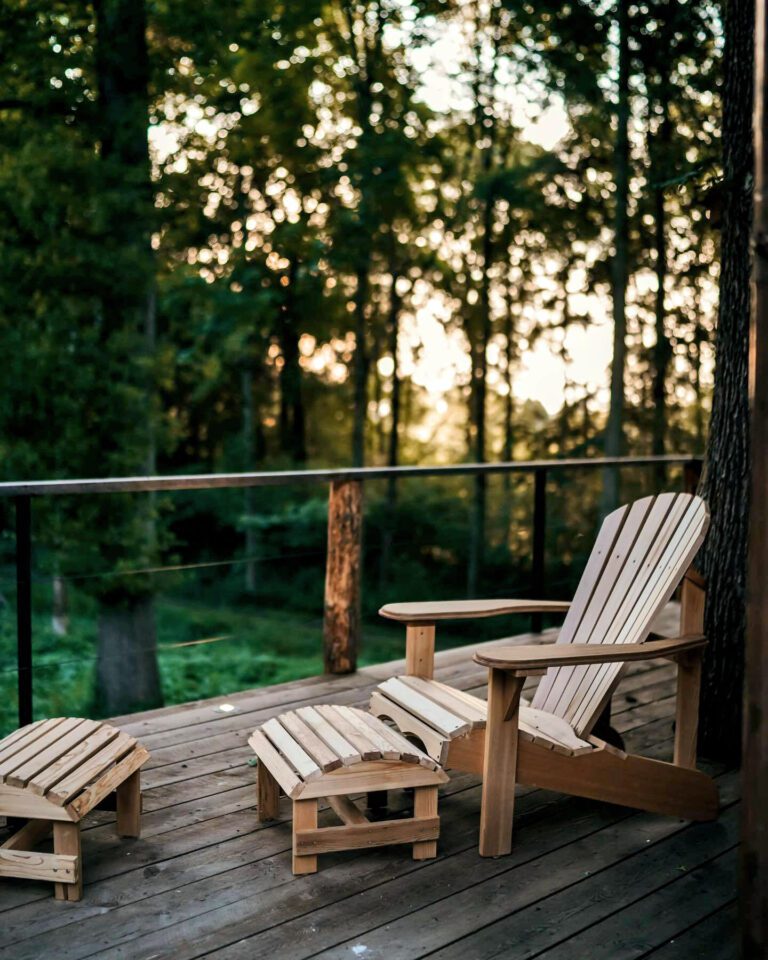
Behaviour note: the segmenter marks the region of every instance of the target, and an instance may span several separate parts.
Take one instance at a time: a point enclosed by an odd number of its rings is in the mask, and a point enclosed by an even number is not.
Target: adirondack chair
[[[665,492],[619,508],[605,519],[571,603],[521,600],[463,601],[388,604],[379,611],[383,616],[406,624],[406,675],[385,680],[371,696],[371,713],[395,723],[403,734],[416,740],[445,767],[484,774],[484,807],[488,792],[504,794],[510,834],[515,781],[694,820],[716,817],[717,793],[713,780],[695,769],[698,701],[701,670],[704,582],[690,566],[705,537],[709,522],[707,506],[699,497]],[[515,731],[512,761],[486,755],[486,728],[489,708],[485,701],[433,679],[436,622],[530,612],[566,612],[565,621],[554,644],[486,648],[474,658],[490,670],[491,685],[504,709],[495,719],[509,741],[510,722]],[[678,666],[676,727],[673,764],[629,755],[593,735],[591,731],[616,688],[628,661],[658,657],[674,660]],[[682,581],[681,638],[647,641],[653,621]],[[494,855],[509,851],[505,826],[496,837],[481,836],[481,852]],[[542,676],[531,703],[519,697],[524,680],[527,675]]]

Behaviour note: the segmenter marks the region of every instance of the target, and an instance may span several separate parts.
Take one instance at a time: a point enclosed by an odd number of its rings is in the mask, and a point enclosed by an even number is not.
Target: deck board
[[[85,818],[83,836],[85,893],[82,903],[55,903],[46,884],[0,881],[0,952],[4,960],[111,958],[217,958],[355,958],[390,960],[541,957],[550,960],[574,960],[581,957],[677,959],[689,948],[699,954],[715,930],[721,960],[737,956],[732,901],[738,810],[738,777],[715,767],[725,808],[717,823],[694,825],[528,787],[517,788],[515,851],[508,858],[480,859],[476,852],[480,795],[478,779],[456,773],[441,791],[442,833],[437,861],[413,862],[406,847],[323,856],[319,874],[297,878],[291,875],[289,804],[281,800],[284,821],[260,824],[255,817],[255,778],[246,739],[253,727],[288,708],[319,701],[364,705],[375,683],[402,668],[401,662],[365,668],[351,677],[313,678],[117,719],[117,723],[147,744],[153,755],[143,777],[145,792],[142,839],[120,841],[114,836],[113,814],[97,812]],[[632,749],[663,758],[671,757],[674,708],[674,668],[661,661],[633,665],[613,702],[614,723]],[[436,677],[482,694],[486,672],[472,662],[469,647],[437,654]],[[515,644],[550,639],[526,635],[511,639]],[[229,714],[218,709],[223,701],[236,706]]]

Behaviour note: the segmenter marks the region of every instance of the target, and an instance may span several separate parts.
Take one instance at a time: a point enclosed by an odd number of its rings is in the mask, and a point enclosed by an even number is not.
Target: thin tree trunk
[[[720,296],[716,345],[715,383],[704,480],[704,495],[708,502],[712,519],[703,554],[703,571],[708,580],[705,629],[709,642],[705,652],[700,707],[700,748],[703,755],[732,764],[738,763],[740,737],[745,621],[745,591],[749,489],[749,423],[748,374],[752,201],[751,191],[754,161],[752,138],[754,5],[751,0],[732,0],[726,7],[725,33],[722,143],[723,147],[724,199],[722,230]]]
[[[494,253],[493,231],[495,208],[494,190],[490,179],[493,171],[496,128],[496,120],[494,111],[496,54],[498,45],[498,6],[491,3],[488,26],[493,47],[493,63],[486,81],[484,97],[479,48],[477,54],[477,75],[475,85],[475,126],[478,138],[484,141],[481,163],[482,174],[485,180],[486,195],[482,209],[482,273],[479,292],[479,333],[472,345],[471,397],[474,425],[474,460],[480,464],[486,461],[486,408],[488,363],[487,356],[492,330],[490,299],[491,272]],[[477,596],[482,571],[485,547],[487,500],[487,477],[480,473],[475,476],[470,534],[470,543],[467,582],[467,593],[469,597]]]
[[[353,415],[353,432],[352,453],[354,466],[363,466],[365,461],[365,428],[367,417],[367,389],[368,361],[366,345],[366,309],[369,285],[368,267],[359,268],[357,275],[357,287],[354,300],[355,310],[355,333]]]
[[[504,333],[505,339],[504,362],[504,380],[507,392],[504,398],[503,437],[502,458],[503,462],[511,462],[514,457],[514,405],[513,380],[515,320],[512,303],[511,286],[508,281],[506,288],[506,307]],[[512,517],[512,474],[507,472],[502,475],[502,492],[503,496],[502,513],[502,528],[504,531],[505,541],[509,546]]]
[[[620,456],[623,450],[624,381],[626,361],[626,296],[628,277],[628,201],[630,156],[628,132],[630,115],[629,88],[630,67],[629,30],[629,0],[617,0],[618,50],[619,69],[617,107],[617,127],[615,151],[615,179],[614,252],[612,260],[612,292],[614,329],[610,392],[610,405],[604,438],[604,454],[608,457]],[[619,470],[608,468],[604,470],[601,512],[605,515],[617,506],[619,495]]]
[[[295,314],[295,299],[294,292],[298,268],[298,262],[292,258],[287,276],[288,284],[285,289],[285,299],[281,307],[279,326],[279,338],[283,364],[280,373],[280,404],[279,427],[281,450],[295,462],[300,464],[306,462],[306,432],[302,385],[302,373],[299,361],[300,357],[298,319]]]
[[[58,574],[54,574],[52,581],[53,604],[52,621],[52,627],[53,633],[57,636],[62,637],[68,635],[70,623],[67,582],[63,577]]]
[[[666,454],[667,411],[667,378],[672,357],[671,343],[666,331],[665,289],[668,266],[666,236],[666,215],[664,189],[659,185],[664,178],[665,170],[664,151],[668,144],[669,132],[669,113],[665,90],[661,104],[662,116],[659,133],[651,145],[652,165],[651,178],[657,185],[653,190],[654,210],[654,243],[656,251],[655,268],[657,287],[655,299],[655,342],[653,354],[652,407],[652,454],[659,456]],[[662,490],[666,482],[666,469],[663,464],[656,467],[657,486]]]
[[[401,299],[397,291],[399,272],[393,266],[391,273],[390,311],[389,316],[389,350],[393,363],[391,401],[391,423],[388,439],[387,466],[397,466],[399,461],[399,439],[401,396],[401,382],[398,361],[398,349],[400,322]],[[384,587],[388,576],[392,550],[394,520],[397,507],[397,480],[390,476],[387,480],[386,497],[386,521],[382,535],[382,550],[380,564],[380,588]]]
[[[245,471],[253,470],[255,461],[254,400],[253,370],[249,359],[244,365],[241,372],[242,409],[243,467]],[[257,587],[257,567],[258,533],[252,526],[246,525],[244,546],[246,558],[244,571],[245,589],[247,593],[255,594]],[[255,502],[255,492],[253,487],[246,487],[243,492],[243,506],[245,518],[253,517]]]

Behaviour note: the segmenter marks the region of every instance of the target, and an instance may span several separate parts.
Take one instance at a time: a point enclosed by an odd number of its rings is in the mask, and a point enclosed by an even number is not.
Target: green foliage
[[[81,4],[12,0],[0,16],[0,344],[4,363],[0,408],[0,477],[7,479],[198,472],[347,464],[357,428],[367,463],[598,455],[605,418],[603,383],[570,380],[569,339],[576,328],[593,329],[610,318],[615,128],[615,31],[612,8],[583,2],[320,0],[289,4],[264,0]],[[41,579],[57,573],[71,583],[72,631],[63,639],[49,633],[47,593],[36,596],[36,655],[63,663],[41,666],[41,705],[55,709],[53,677],[85,711],[89,705],[96,607],[156,592],[161,645],[222,633],[233,639],[195,647],[162,647],[160,657],[166,698],[199,696],[319,668],[326,506],[316,489],[270,489],[161,497],[70,498],[34,503],[36,565]],[[710,3],[659,1],[631,8],[631,161],[626,438],[629,453],[700,448],[708,414],[717,247],[706,209],[718,165],[719,21]],[[367,491],[364,615],[374,638],[375,610],[384,600],[464,595],[469,565],[483,594],[527,592],[530,572],[530,482],[491,480],[486,498],[464,481],[399,484],[396,496],[373,483]],[[579,568],[594,523],[598,476],[558,482],[549,543],[551,586],[563,597]],[[544,347],[567,373],[560,409],[552,415],[520,392],[528,351]],[[545,147],[530,123],[549,108],[563,112],[564,137]],[[145,23],[130,55],[127,30],[111,34],[118,9]],[[12,512],[0,503],[2,560],[10,556]],[[163,576],[162,585],[146,568],[235,563]],[[429,323],[444,332],[448,355],[441,359]],[[197,588],[217,595],[217,605],[194,604]],[[3,609],[3,644],[11,643],[10,606]],[[666,299],[655,290],[663,253]],[[473,533],[485,556],[470,554]],[[628,476],[626,493],[642,485]]]

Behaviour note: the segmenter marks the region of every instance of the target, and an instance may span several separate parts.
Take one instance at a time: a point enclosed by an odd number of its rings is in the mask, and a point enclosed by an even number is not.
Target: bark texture
[[[700,712],[700,751],[704,756],[736,764],[739,755],[746,606],[745,587],[749,512],[749,436],[748,357],[750,312],[750,237],[752,218],[753,145],[752,140],[754,4],[749,0],[731,0],[726,7],[722,138],[724,178],[720,295],[716,349],[715,383],[703,489],[713,518],[700,565],[708,580],[705,631],[710,641],[705,653]]]
[[[362,483],[358,481],[341,481],[331,483],[328,518],[328,553],[326,565],[324,620],[324,667],[326,673],[341,674],[355,672],[360,635],[360,594],[362,539]]]
[[[610,457],[621,456],[623,443],[624,380],[626,361],[626,295],[628,271],[628,201],[630,156],[628,130],[630,113],[629,94],[630,57],[629,40],[629,0],[617,0],[618,52],[619,69],[616,113],[617,123],[615,154],[615,174],[614,252],[612,262],[612,292],[614,329],[610,392],[610,405],[604,440],[604,455]],[[617,469],[606,469],[604,473],[601,511],[604,516],[618,505],[619,479]]]
[[[134,712],[156,706],[162,700],[160,679],[156,656],[156,634],[153,602],[151,596],[145,596],[123,605],[103,605],[100,611],[98,625],[97,672],[97,705],[100,712],[112,715]]]
[[[115,281],[111,295],[104,304],[104,338],[126,331],[142,333],[149,363],[145,389],[147,394],[146,435],[144,451],[138,451],[136,468],[155,472],[154,397],[151,368],[156,337],[153,259],[150,242],[153,208],[153,199],[147,133],[149,122],[149,62],[146,35],[146,10],[144,0],[96,0],[96,60],[101,156],[105,166],[105,180],[116,204],[113,232],[116,256]],[[108,715],[163,704],[156,652],[152,596],[113,592],[101,601],[98,642],[97,699]],[[147,552],[153,552],[155,536],[151,502],[144,501]],[[118,436],[105,438],[111,444],[128,446],[136,439]]]
[[[765,4],[760,3],[757,11],[755,144],[756,154],[755,225],[755,307],[751,336],[750,388],[752,408],[752,501],[754,508],[750,523],[743,768],[744,801],[741,862],[742,956],[745,960],[757,960],[768,955],[768,819],[765,814],[765,799],[768,794],[768,594],[765,588],[765,572],[768,567],[768,393],[768,115],[766,64],[768,60],[768,28]]]

